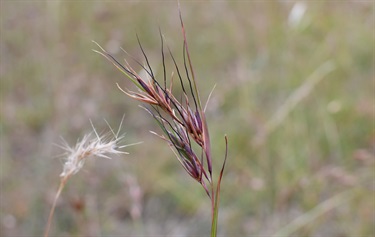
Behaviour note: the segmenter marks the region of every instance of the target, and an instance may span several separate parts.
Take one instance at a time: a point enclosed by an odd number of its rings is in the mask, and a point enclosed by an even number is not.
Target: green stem
[[[225,136],[225,142],[226,146],[224,162],[223,163],[217,183],[216,190],[216,194],[214,191],[214,187],[213,182],[211,186],[212,190],[212,215],[212,216],[211,237],[216,237],[217,235],[217,230],[218,214],[219,210],[220,194],[220,188],[221,182],[223,175],[224,170],[226,163],[228,151],[228,145],[227,136]]]
[[[217,235],[217,224],[218,220],[219,202],[219,196],[217,193],[214,198],[214,195],[212,198],[213,211],[212,209],[212,220],[211,233],[211,237],[216,237]]]

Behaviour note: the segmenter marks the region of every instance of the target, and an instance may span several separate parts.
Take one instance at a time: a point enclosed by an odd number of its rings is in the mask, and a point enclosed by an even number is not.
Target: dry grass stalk
[[[123,89],[117,84],[120,90],[132,98],[143,102],[149,105],[149,108],[145,108],[157,122],[164,134],[155,134],[166,141],[187,173],[194,179],[201,184],[204,189],[211,200],[212,206],[212,229],[211,236],[216,236],[217,215],[221,180],[225,164],[226,155],[220,175],[217,184],[214,183],[212,177],[212,158],[210,140],[205,111],[202,106],[189,53],[184,26],[180,11],[180,17],[183,36],[183,67],[181,70],[168,47],[168,51],[173,63],[183,94],[180,98],[172,94],[173,73],[170,79],[170,83],[167,87],[167,80],[163,37],[160,31],[161,47],[161,57],[163,68],[163,84],[158,81],[151,67],[147,56],[137,35],[138,42],[146,63],[145,65],[133,59],[147,74],[147,78],[141,77],[130,65],[126,60],[124,65],[122,64],[98,44],[94,42],[101,50],[93,50],[102,55],[111,62],[137,86],[139,90],[136,92]],[[195,151],[193,143],[200,147],[200,151]],[[188,81],[188,86],[184,86],[184,79]],[[225,136],[225,142],[227,148],[227,140]]]
[[[70,177],[75,174],[79,172],[82,168],[86,160],[93,157],[99,157],[108,159],[112,159],[108,156],[112,155],[127,154],[127,152],[121,151],[121,149],[138,143],[131,144],[125,145],[120,145],[121,140],[124,138],[124,135],[119,135],[119,130],[120,132],[122,121],[120,127],[117,133],[115,134],[109,125],[111,132],[103,135],[99,135],[93,125],[93,132],[87,134],[79,141],[78,141],[74,147],[69,146],[67,142],[63,139],[63,145],[59,146],[66,151],[65,156],[65,161],[62,172],[60,175],[60,184],[55,196],[49,216],[46,227],[44,236],[47,237],[48,236],[57,201],[61,193]],[[95,136],[92,136],[94,132]]]

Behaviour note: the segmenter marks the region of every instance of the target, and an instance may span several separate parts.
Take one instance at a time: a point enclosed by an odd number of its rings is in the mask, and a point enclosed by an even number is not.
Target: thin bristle
[[[143,55],[146,61],[148,67],[151,73],[151,77],[154,78],[154,75],[151,67],[147,56],[143,48],[141,43],[140,42],[138,35],[139,34],[136,34],[137,40]]]
[[[188,80],[189,86],[194,102],[196,110],[197,110],[197,102],[193,91],[191,79],[190,80],[188,69],[186,63],[186,58],[185,54],[186,48],[185,46],[186,42],[184,42],[183,49],[183,56],[184,66],[186,74]]]
[[[159,28],[159,32],[161,40],[161,49],[162,61],[163,71],[164,85],[164,89],[166,89],[166,67],[165,62],[164,49],[164,45],[163,38],[160,27]]]

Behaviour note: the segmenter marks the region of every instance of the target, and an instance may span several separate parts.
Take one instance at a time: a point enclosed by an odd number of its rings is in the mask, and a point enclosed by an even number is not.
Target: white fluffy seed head
[[[94,129],[96,136],[93,136],[93,132],[84,136],[82,140],[77,142],[77,143],[74,147],[70,147],[66,142],[63,147],[67,153],[66,159],[64,164],[63,171],[60,175],[60,177],[67,177],[76,174],[83,166],[86,159],[92,157],[100,157],[110,159],[109,155],[118,154],[127,154],[129,153],[119,150],[120,149],[127,146],[119,146],[119,142],[123,139],[124,136],[117,137],[115,136],[111,138],[110,134],[99,136]]]

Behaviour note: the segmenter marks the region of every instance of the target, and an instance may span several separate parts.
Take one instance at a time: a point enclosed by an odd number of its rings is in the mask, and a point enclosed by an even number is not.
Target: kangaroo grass
[[[211,201],[212,224],[211,229],[211,236],[217,236],[217,226],[219,206],[220,186],[227,158],[228,142],[225,135],[225,143],[226,149],[224,161],[217,182],[213,182],[212,156],[209,132],[205,113],[205,109],[202,105],[188,48],[185,30],[180,9],[179,14],[181,24],[183,39],[183,69],[179,68],[178,64],[169,48],[168,52],[173,63],[182,91],[182,96],[175,96],[172,91],[173,79],[173,72],[170,80],[169,87],[167,87],[167,80],[164,47],[164,40],[161,32],[159,28],[161,43],[161,57],[163,69],[163,83],[158,81],[150,65],[149,60],[143,48],[138,35],[136,35],[140,49],[145,61],[145,65],[132,58],[146,73],[146,77],[141,77],[130,65],[125,59],[123,64],[122,64],[98,44],[94,42],[99,48],[99,50],[93,50],[106,58],[137,86],[138,91],[136,92],[121,88],[117,83],[117,85],[120,90],[131,98],[145,103],[149,107],[143,107],[155,120],[161,129],[163,134],[152,133],[166,141],[187,173],[202,186]],[[184,80],[188,81],[188,88],[185,87]],[[195,150],[193,147],[199,147]]]

